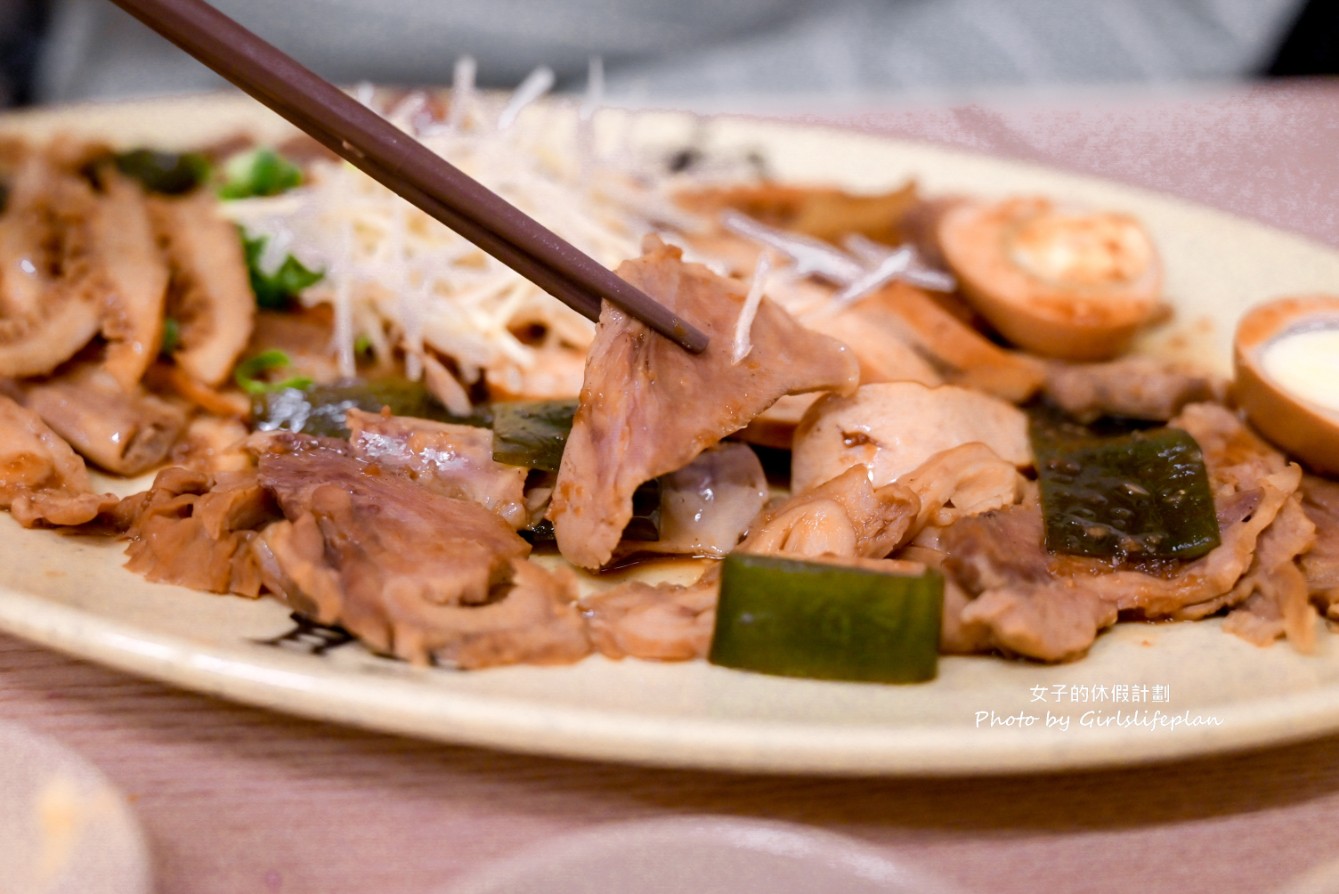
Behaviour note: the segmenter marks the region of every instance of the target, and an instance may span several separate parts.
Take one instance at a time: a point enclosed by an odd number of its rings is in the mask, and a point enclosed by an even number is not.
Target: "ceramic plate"
[[[1339,643],[1323,634],[1316,654],[1303,657],[1284,644],[1260,650],[1220,631],[1216,623],[1121,626],[1101,637],[1089,657],[1075,664],[1054,667],[986,658],[946,658],[934,683],[908,687],[836,684],[753,676],[700,664],[660,664],[592,658],[565,668],[510,668],[473,673],[418,668],[378,658],[321,631],[299,629],[280,606],[150,584],[122,568],[122,545],[21,530],[5,515],[0,522],[0,628],[53,648],[168,683],[295,714],[446,741],[563,756],[739,770],[849,774],[954,774],[1037,771],[1134,763],[1281,742],[1339,729]],[[1339,281],[1339,253],[1219,213],[1110,183],[917,144],[751,121],[715,120],[706,127],[711,146],[762,149],[783,178],[875,189],[915,176],[927,193],[963,190],[987,196],[1034,190],[1075,202],[1130,211],[1146,221],[1166,259],[1168,290],[1180,320],[1152,349],[1185,352],[1225,369],[1234,320],[1250,302],[1292,292],[1333,289]],[[245,127],[272,133],[279,123],[246,99],[230,97],[75,109],[3,119],[0,128],[44,135],[64,129],[102,134],[122,143],[193,144]],[[640,115],[630,131],[646,143],[668,147],[702,137],[702,123],[678,115]],[[612,131],[627,132],[624,122],[605,120]]]

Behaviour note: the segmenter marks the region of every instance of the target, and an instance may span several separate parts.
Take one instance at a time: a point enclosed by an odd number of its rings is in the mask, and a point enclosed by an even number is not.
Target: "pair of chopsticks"
[[[598,319],[602,297],[692,353],[702,352],[708,343],[705,334],[419,143],[359,102],[202,0],[111,0],[131,14],[343,158],[589,319]]]

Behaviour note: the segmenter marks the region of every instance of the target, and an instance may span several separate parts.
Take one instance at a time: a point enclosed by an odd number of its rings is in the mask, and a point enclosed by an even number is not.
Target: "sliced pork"
[[[0,395],[0,478],[0,498],[6,506],[21,492],[45,489],[87,491],[90,487],[88,475],[84,462],[37,414],[4,395]]]
[[[524,489],[528,470],[523,467],[499,463],[493,460],[491,429],[435,421],[362,412],[354,409],[347,416],[352,454],[371,464],[394,470],[428,488],[453,497],[474,501],[503,517],[509,524],[518,529],[530,523]]]
[[[1102,363],[1074,363],[1052,362],[1046,368],[1045,396],[1071,416],[1086,422],[1108,414],[1155,421],[1168,421],[1188,404],[1223,398],[1226,384],[1214,376],[1185,369],[1175,364],[1148,357],[1133,356]]]
[[[1310,603],[1307,579],[1297,565],[1297,557],[1311,549],[1316,539],[1316,529],[1302,508],[1300,495],[1294,494],[1259,538],[1251,568],[1233,588],[1231,600],[1235,606],[1224,622],[1224,629],[1258,645],[1266,645],[1281,637],[1286,637],[1300,652],[1312,652],[1315,646],[1316,614]]]
[[[128,476],[136,475],[162,464],[186,426],[186,416],[180,409],[138,388],[127,390],[105,369],[91,364],[80,364],[53,378],[31,381],[23,386],[24,402],[84,457],[106,470]]]
[[[710,645],[719,590],[719,568],[712,567],[695,583],[684,585],[630,581],[582,599],[582,607],[595,648],[606,657],[618,659],[632,657],[648,660],[679,661],[705,657]]]
[[[322,623],[341,625],[376,650],[423,663],[454,634],[450,621],[460,606],[482,606],[504,597],[516,574],[513,562],[527,556],[529,547],[499,515],[476,503],[448,496],[351,455],[345,445],[301,437],[271,438],[271,449],[258,457],[259,483],[273,494],[285,518],[265,528],[254,546],[266,587],[307,616]]]
[[[437,626],[423,633],[420,646],[437,662],[468,670],[510,664],[568,664],[583,658],[592,651],[588,630],[578,607],[576,577],[567,569],[550,570],[526,559],[511,561],[512,576],[501,598],[480,606],[436,606],[432,614]]]
[[[1042,547],[1042,521],[1039,507],[1034,503],[970,516],[945,529],[938,540],[945,554],[943,566],[955,585],[971,598],[957,605],[959,612],[952,625],[959,640],[1011,654],[1049,661],[1071,660],[1087,652],[1099,632],[1116,622],[1118,611],[1080,576],[1067,578],[1052,566],[1052,559]]]
[[[858,320],[898,330],[901,339],[925,357],[945,382],[976,389],[1014,403],[1025,401],[1037,392],[1044,378],[1043,365],[1033,357],[999,347],[966,322],[947,310],[940,301],[921,289],[903,282],[893,282],[848,312]]]
[[[262,527],[279,517],[278,507],[252,470],[212,474],[173,467],[160,472],[147,492],[125,499],[122,512],[130,517],[127,567],[151,580],[212,592],[257,597],[261,588],[261,572],[250,545]]]
[[[737,363],[733,361],[733,341],[745,302],[745,290],[739,283],[720,277],[701,265],[684,263],[680,251],[651,239],[642,258],[622,264],[620,275],[706,332],[711,343],[702,355],[691,355],[606,302],[589,356],[579,407],[563,457],[550,510],[560,550],[566,559],[589,569],[607,564],[632,513],[632,494],[642,482],[683,467],[706,448],[739,429],[783,394],[817,390],[848,391],[856,385],[857,367],[849,351],[836,340],[806,330],[764,297],[748,329],[749,352]]]
[[[159,250],[145,195],[138,185],[109,171],[103,176],[102,191],[91,219],[92,238],[96,247],[99,270],[105,287],[101,332],[108,341],[104,366],[125,390],[132,389],[143,377],[149,366],[158,356],[162,337],[164,308],[169,275],[167,263]]]
[[[1300,567],[1307,580],[1308,589],[1312,598],[1330,620],[1339,620],[1339,482],[1307,474],[1301,486],[1302,508],[1317,530],[1316,542],[1312,549],[1301,557]]]
[[[8,508],[16,519],[26,527],[41,525],[64,526],[82,525],[115,505],[118,499],[111,494],[93,494],[84,461],[34,413],[4,395],[0,395],[0,508]]]
[[[227,378],[250,337],[255,315],[255,300],[251,290],[241,244],[235,226],[220,216],[215,198],[206,191],[183,198],[155,198],[150,202],[156,233],[168,259],[171,275],[168,297],[168,314],[179,323],[180,343],[173,353],[174,361],[193,378],[207,385],[217,385]]]
[[[100,329],[104,290],[93,265],[94,245],[90,224],[97,203],[90,187],[83,181],[59,170],[39,152],[28,154],[15,176],[5,211],[0,217],[0,376],[27,376],[47,374],[84,347]]]

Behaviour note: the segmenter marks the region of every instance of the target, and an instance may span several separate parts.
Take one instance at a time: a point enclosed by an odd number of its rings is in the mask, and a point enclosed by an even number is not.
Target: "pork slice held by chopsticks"
[[[683,467],[702,451],[743,426],[783,395],[819,390],[852,391],[859,380],[856,360],[840,341],[803,328],[782,309],[763,297],[747,330],[750,350],[736,363],[734,341],[746,300],[745,287],[698,264],[684,263],[681,251],[650,237],[641,258],[623,263],[617,273],[674,312],[696,321],[709,337],[709,347],[700,355],[689,354],[606,302],[588,358],[579,406],[563,456],[550,512],[559,548],[566,559],[582,567],[597,568],[608,562],[632,513],[632,494],[642,482]]]

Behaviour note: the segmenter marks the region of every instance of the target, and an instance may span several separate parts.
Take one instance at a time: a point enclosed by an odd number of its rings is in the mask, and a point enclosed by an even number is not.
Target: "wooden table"
[[[465,871],[568,831],[619,820],[686,814],[767,817],[820,826],[874,845],[890,857],[978,892],[1269,892],[1296,874],[1339,855],[1339,737],[1268,750],[1135,770],[1019,778],[838,780],[715,774],[572,762],[425,743],[291,719],[138,680],[0,636],[0,715],[51,735],[95,761],[129,796],[148,832],[162,894],[237,894],[241,892],[418,894],[438,889]],[[1339,84],[1206,90],[1169,96],[1064,97],[959,108],[868,106],[810,117],[867,130],[931,140],[1094,173],[1179,195],[1300,232],[1339,248],[1339,163],[1339,89]]]

